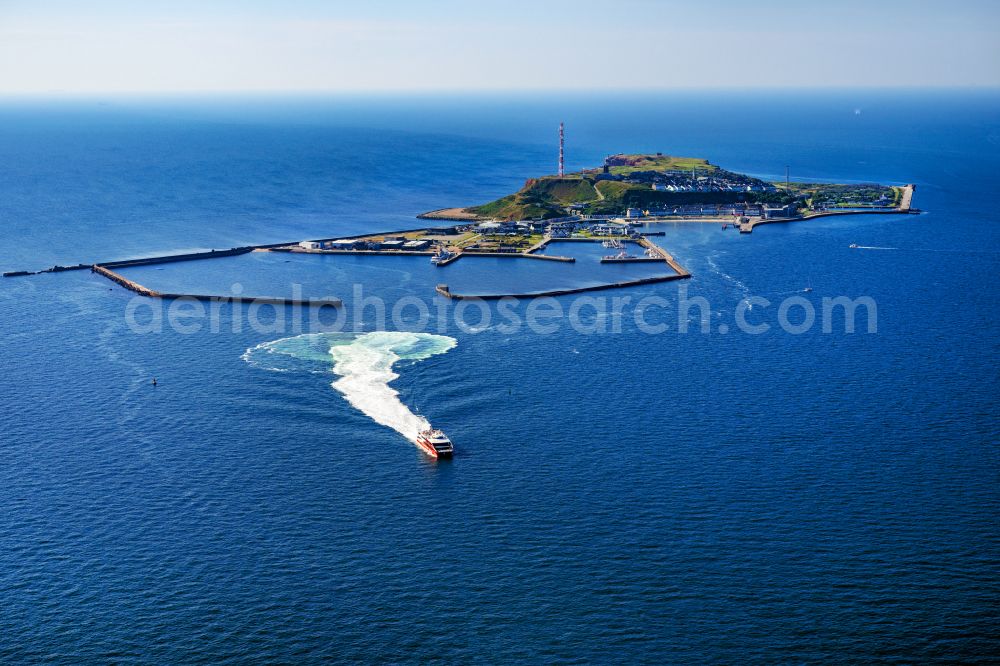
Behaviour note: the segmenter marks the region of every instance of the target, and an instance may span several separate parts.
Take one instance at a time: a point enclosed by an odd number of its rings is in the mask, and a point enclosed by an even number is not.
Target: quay
[[[412,256],[432,256],[435,251],[423,250],[394,250],[390,251],[363,249],[308,249],[297,247],[280,246],[275,248],[262,249],[261,251],[278,252],[282,252],[294,254],[322,254],[345,255],[371,255]]]
[[[459,256],[466,256],[470,257],[477,256],[493,257],[514,258],[523,258],[552,261],[573,263],[577,260],[573,257],[549,255],[530,254],[526,252],[491,252],[465,251],[458,254],[455,258]]]

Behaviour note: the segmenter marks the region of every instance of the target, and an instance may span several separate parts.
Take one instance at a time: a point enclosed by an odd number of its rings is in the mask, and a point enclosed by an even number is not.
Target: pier
[[[644,263],[662,263],[664,260],[658,257],[625,257],[621,258],[615,257],[605,257],[600,259],[600,263],[615,263],[619,264]]]
[[[668,264],[677,274],[681,278],[687,278],[691,277],[691,273],[678,263],[671,254],[651,241],[644,237],[637,242],[642,246],[658,254],[664,262]]]

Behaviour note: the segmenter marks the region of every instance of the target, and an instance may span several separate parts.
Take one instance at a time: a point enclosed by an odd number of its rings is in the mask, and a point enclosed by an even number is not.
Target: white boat
[[[621,260],[636,259],[635,255],[628,254],[626,250],[622,249],[620,253],[616,255],[607,255],[603,258],[606,260]]]
[[[424,452],[435,458],[448,458],[452,457],[454,449],[453,445],[449,438],[439,429],[429,428],[418,433],[417,443]]]
[[[436,254],[431,257],[431,263],[435,265],[440,265],[446,262],[455,256],[455,253],[445,250],[441,250]]]

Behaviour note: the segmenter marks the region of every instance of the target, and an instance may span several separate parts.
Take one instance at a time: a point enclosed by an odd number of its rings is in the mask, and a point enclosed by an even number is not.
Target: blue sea
[[[549,663],[743,663],[983,661],[1000,653],[1000,419],[998,415],[1000,216],[994,199],[1000,163],[1000,93],[993,91],[718,92],[327,97],[7,98],[0,100],[0,270],[7,271],[419,227],[420,211],[488,202],[556,169],[556,129],[566,122],[567,169],[589,168],[616,151],[700,156],[733,171],[796,181],[914,183],[920,215],[862,215],[762,226],[745,236],[712,224],[666,224],[654,239],[694,275],[690,278],[545,302],[551,326],[512,328],[497,302],[467,307],[434,294],[437,283],[472,295],[570,288],[662,273],[663,267],[600,265],[603,248],[565,243],[547,251],[577,257],[574,263],[478,258],[435,269],[424,257],[309,256],[272,253],[123,269],[123,275],[160,291],[342,298],[342,315],[270,308],[256,313],[228,304],[186,329],[156,323],[170,304],[144,300],[87,271],[0,279],[0,661],[5,663],[494,662]],[[431,422],[456,443],[455,459],[435,462],[413,446],[412,431]],[[850,333],[843,313],[822,326],[823,298],[870,298]],[[784,331],[779,305],[793,298],[785,318],[800,325],[811,307],[816,324]],[[631,299],[618,314],[600,309],[615,297]],[[765,332],[742,331],[741,316]],[[512,310],[527,319],[527,298]]]

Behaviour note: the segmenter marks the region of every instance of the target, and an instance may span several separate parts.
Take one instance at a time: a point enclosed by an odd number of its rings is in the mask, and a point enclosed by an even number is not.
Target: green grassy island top
[[[794,210],[824,210],[838,208],[888,208],[900,205],[901,188],[874,184],[845,185],[769,182],[747,175],[728,171],[701,158],[680,157],[656,154],[619,154],[608,156],[601,167],[558,176],[546,176],[528,179],[519,191],[488,203],[461,209],[451,209],[453,215],[482,219],[519,220],[556,218],[572,213],[588,215],[624,214],[628,208],[669,213],[691,206],[741,203],[785,207]]]

